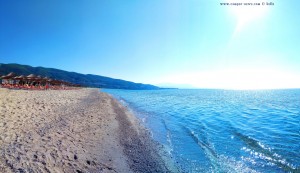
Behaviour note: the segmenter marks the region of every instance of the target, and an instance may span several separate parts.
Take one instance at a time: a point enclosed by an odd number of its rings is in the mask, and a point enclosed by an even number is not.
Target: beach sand
[[[138,121],[124,106],[107,94],[101,92],[97,89],[59,90],[38,91],[16,90],[0,89],[0,172],[6,173],[15,172],[69,172],[81,173],[90,172],[169,172],[158,153],[156,145],[151,139],[147,130],[140,126]]]

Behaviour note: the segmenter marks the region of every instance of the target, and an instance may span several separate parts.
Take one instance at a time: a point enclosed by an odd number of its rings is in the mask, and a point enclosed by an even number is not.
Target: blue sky
[[[222,1],[218,0],[153,0],[149,1],[139,0],[120,1],[108,0],[73,1],[61,0],[48,1],[44,0],[11,1],[0,0],[0,63],[17,63],[35,66],[50,67],[87,74],[96,74],[138,82],[167,85],[185,85],[202,88],[231,88],[235,89],[278,88],[289,88],[300,87],[300,59],[299,55],[300,41],[300,21],[298,9],[300,2],[296,0],[273,0],[274,6],[221,6],[219,2],[265,2],[249,0]]]

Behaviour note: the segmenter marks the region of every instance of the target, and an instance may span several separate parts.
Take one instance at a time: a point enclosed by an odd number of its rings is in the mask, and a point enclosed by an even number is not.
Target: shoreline
[[[144,127],[140,123],[137,117],[136,117],[116,99],[112,98],[112,104],[115,109],[116,114],[118,122],[123,122],[119,124],[120,126],[120,134],[127,137],[121,139],[121,144],[124,148],[125,155],[129,158],[128,162],[131,169],[135,172],[151,173],[156,172],[160,173],[163,172],[172,172],[168,167],[165,162],[165,161],[160,154],[159,144],[153,140],[149,131]]]
[[[120,103],[108,94],[99,91],[99,89],[87,89],[60,91],[51,90],[45,91],[10,90],[0,88],[0,168],[0,172],[112,172],[170,172],[159,155],[157,147],[147,131],[139,124],[137,118],[133,115]]]

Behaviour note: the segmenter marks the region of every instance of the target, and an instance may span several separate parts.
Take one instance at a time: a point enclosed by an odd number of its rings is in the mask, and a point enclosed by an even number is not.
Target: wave
[[[289,163],[278,154],[274,152],[272,152],[271,148],[265,146],[265,145],[258,141],[250,137],[236,131],[234,135],[236,136],[247,145],[248,149],[245,147],[241,148],[246,151],[247,151],[259,158],[272,163],[283,169],[286,172],[300,172],[300,168],[297,168],[293,166],[293,165]]]
[[[187,172],[280,172],[296,172],[300,173],[299,166],[299,154],[298,150],[299,132],[299,102],[297,102],[300,92],[279,92],[275,91],[272,95],[263,92],[257,93],[250,92],[248,93],[232,91],[202,90],[176,90],[175,92],[170,90],[153,91],[149,92],[134,91],[112,90],[111,92],[125,105],[132,109],[145,126],[150,128],[153,133],[155,139],[163,144],[174,159]]]
[[[187,132],[187,133],[203,151],[210,162],[212,166],[212,170],[208,171],[211,172],[245,172],[256,173],[256,171],[251,169],[241,162],[239,161],[234,160],[234,159],[227,156],[221,155],[218,154],[211,143],[209,142],[208,138],[207,138],[203,136],[203,140],[201,140],[197,134],[192,130],[184,126],[181,127]]]
[[[171,133],[170,129],[168,128],[165,120],[163,118],[161,121],[166,131],[166,138],[168,145],[168,152],[171,156],[172,157],[173,148]]]

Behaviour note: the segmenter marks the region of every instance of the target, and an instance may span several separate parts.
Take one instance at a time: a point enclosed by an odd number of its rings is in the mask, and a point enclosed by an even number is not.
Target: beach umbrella
[[[25,76],[23,75],[18,76],[14,77],[14,80],[16,80],[16,83],[21,84],[19,83],[25,79]]]
[[[32,82],[30,83],[34,82],[34,81],[36,77],[37,76],[33,74],[29,74],[31,75],[26,76],[27,83]]]
[[[47,82],[50,78],[46,77],[44,77],[41,79],[43,82]]]
[[[41,77],[40,81],[42,82],[40,83],[46,84],[47,84],[47,83],[49,79],[48,77]]]
[[[39,75],[40,76],[36,76],[35,79],[36,81],[40,81],[44,79]]]
[[[36,75],[32,74],[29,75],[25,77],[28,79],[35,79],[36,77]]]
[[[0,82],[3,84],[7,83],[6,82],[6,78],[5,80],[6,75],[4,75],[0,77],[2,81]]]
[[[3,75],[0,77],[1,79],[5,77],[7,75]]]
[[[25,76],[23,75],[18,76],[14,77],[14,79],[19,80],[25,79]]]
[[[40,85],[41,85],[41,83],[43,80],[43,78],[39,75],[35,77],[35,82],[39,83],[37,84]]]
[[[18,76],[13,72],[11,72],[6,76],[13,77]]]
[[[3,79],[10,79],[16,76],[18,76],[14,73],[12,72],[6,75],[1,77]]]
[[[2,78],[3,81],[3,79],[8,81],[4,82],[7,83],[12,84],[13,83],[13,79],[16,75],[16,74],[12,72],[8,74],[8,75],[0,77]]]
[[[52,85],[56,85],[57,84],[57,80],[53,79],[49,79],[48,82]]]

